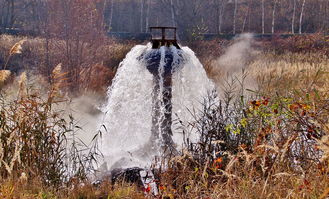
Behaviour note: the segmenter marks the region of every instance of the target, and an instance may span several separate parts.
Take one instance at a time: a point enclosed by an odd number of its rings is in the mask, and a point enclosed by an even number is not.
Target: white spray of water
[[[187,47],[182,47],[184,57],[185,63],[181,70],[173,74],[173,113],[185,122],[189,121],[193,121],[191,114],[188,110],[192,111],[195,110],[197,114],[197,112],[201,111],[204,98],[208,93],[214,89],[214,84],[208,78],[205,70],[193,51]],[[177,143],[181,144],[181,140],[183,139],[182,134],[178,133],[173,134],[174,139]],[[192,134],[188,135],[191,141],[195,141],[198,139],[197,135]],[[179,126],[175,125],[177,126],[173,125],[173,129],[175,129]],[[179,119],[174,117],[173,120]]]
[[[154,87],[153,76],[147,69],[146,63],[138,59],[142,54],[151,50],[151,45],[138,45],[131,50],[127,55],[125,59],[120,65],[119,69],[108,92],[108,101],[102,110],[104,114],[103,123],[108,131],[103,134],[102,143],[102,152],[108,169],[135,167],[146,167],[150,166],[155,156],[159,155],[159,150],[146,147],[149,143],[151,135],[152,123],[152,92]],[[201,103],[208,92],[214,88],[213,83],[208,79],[205,71],[202,65],[196,57],[192,50],[184,46],[180,52],[183,59],[182,66],[172,74],[172,96],[173,121],[177,115],[181,121],[189,121],[193,118],[187,109],[201,110]],[[182,146],[183,140],[183,136],[177,128],[176,124],[172,124],[173,140],[177,147]],[[174,64],[180,64],[174,60],[179,59],[177,49],[170,47],[173,54]],[[160,65],[164,66],[164,53],[161,53]],[[197,139],[195,135],[190,135],[193,140]],[[159,67],[159,71],[163,70]]]
[[[213,62],[212,67],[212,73],[216,73],[216,81],[220,84],[224,84],[225,81],[230,82],[233,80],[237,80],[242,81],[244,74],[246,77],[244,80],[244,86],[253,89],[257,87],[255,80],[248,74],[244,73],[248,67],[250,62],[252,61],[259,52],[252,45],[256,43],[253,38],[253,35],[249,33],[245,33],[236,38],[235,39],[232,45],[228,47],[223,55]]]

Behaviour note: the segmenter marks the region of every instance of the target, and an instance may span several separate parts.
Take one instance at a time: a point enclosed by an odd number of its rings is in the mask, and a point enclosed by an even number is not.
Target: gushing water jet
[[[176,152],[172,138],[172,74],[181,66],[183,61],[181,49],[177,43],[176,34],[176,28],[172,27],[150,27],[152,35],[151,41],[152,45],[152,50],[141,56],[140,58],[146,62],[146,67],[153,76],[153,83],[154,85],[152,93],[152,122],[151,137],[149,143],[151,143],[153,151],[160,143],[161,148],[165,151],[172,153]],[[161,37],[158,37],[154,31],[158,31],[161,30]],[[171,38],[168,34],[169,31],[173,31]]]
[[[187,47],[180,47],[177,42],[176,37],[176,28],[168,27],[151,27],[152,34],[152,38],[150,43],[146,45],[137,45],[128,53],[126,57],[120,65],[111,86],[108,91],[108,101],[102,109],[104,116],[102,123],[107,129],[107,133],[103,134],[101,150],[104,156],[104,161],[108,171],[118,168],[147,168],[151,165],[155,157],[175,153],[182,148],[184,137],[189,137],[190,140],[197,140],[197,134],[184,135],[181,130],[177,130],[180,125],[173,121],[179,120],[183,122],[189,122],[193,117],[188,110],[201,110],[201,103],[209,90],[214,88],[213,84],[208,78],[202,65],[196,57],[193,51]],[[155,31],[160,31],[159,37]]]

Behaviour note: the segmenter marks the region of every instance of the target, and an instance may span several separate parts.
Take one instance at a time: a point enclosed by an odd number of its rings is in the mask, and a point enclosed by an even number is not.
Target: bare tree
[[[172,25],[173,26],[175,27],[176,25],[175,12],[175,8],[173,2],[173,0],[170,0],[171,11],[171,15]]]
[[[295,19],[296,11],[296,0],[293,0],[293,12],[291,26],[291,33],[294,34],[295,33],[294,30]]]
[[[304,13],[304,9],[306,0],[303,0],[301,11],[300,15],[299,24],[299,34],[303,33],[302,32],[302,22]]]
[[[227,1],[225,0],[219,0],[218,9],[218,33],[221,33],[222,31],[223,20],[226,6],[227,5]]]
[[[96,55],[95,55],[98,49],[104,41],[103,38],[103,14],[99,9],[104,9],[97,6],[99,5],[95,1],[85,0],[51,0],[49,7],[49,10],[56,10],[56,12],[49,12],[49,32],[52,38],[58,38],[50,41],[55,43],[47,45],[57,46],[61,55],[58,55],[63,65],[63,69],[67,72],[67,77],[72,82],[68,82],[71,89],[79,86],[79,72],[83,69],[89,67],[94,62]],[[91,52],[92,56],[86,56],[87,51]]]
[[[146,17],[146,21],[145,32],[148,32],[149,24],[149,20],[150,10],[151,4],[151,0],[147,0],[147,8]]]
[[[306,18],[309,32],[323,31],[327,31],[329,27],[329,0],[219,0],[116,0],[79,0],[88,4],[93,1],[97,7],[97,11],[101,12],[100,6],[106,8],[103,13],[105,27],[113,31],[115,26],[115,31],[136,32],[147,32],[149,24],[169,25],[178,27],[180,36],[187,38],[193,35],[201,34],[209,31],[218,33],[229,32],[238,33],[246,30],[255,32],[266,33],[268,27],[268,32],[273,33],[287,30],[293,34],[305,32],[304,28]],[[45,5],[59,0],[0,0],[0,31],[6,31],[15,28],[28,33],[32,32],[38,35],[44,34],[45,21],[47,12],[58,13],[64,13],[63,18],[68,20],[61,23],[69,23],[73,21],[69,18],[71,14],[63,11],[68,6],[78,0],[61,0],[64,6],[54,10],[47,10]],[[92,12],[87,14],[91,17],[98,15]],[[259,26],[255,21],[259,21]],[[154,13],[154,17],[150,17]]]
[[[247,11],[244,18],[243,23],[241,30],[242,34],[244,32],[246,23],[247,21],[248,15],[249,17],[250,7],[250,1],[248,1],[248,4]]]
[[[15,22],[15,7],[14,0],[6,0],[2,3],[1,7],[2,6],[1,14],[1,19],[0,23],[4,32],[7,28],[9,29],[13,28],[13,26]]]
[[[265,34],[265,4],[264,6],[265,2],[264,1],[266,0],[262,0],[262,34]]]
[[[274,3],[272,13],[272,24],[271,33],[274,34],[275,28],[275,19],[276,7],[278,0],[274,0]]]
[[[111,32],[112,30],[112,23],[113,19],[114,5],[114,0],[111,0],[110,13],[109,26]]]
[[[234,0],[234,9],[233,24],[233,34],[236,34],[236,23],[237,13],[237,9],[238,5],[237,7],[238,1],[239,0]]]
[[[144,0],[140,0],[140,32],[143,32],[144,28],[143,24],[144,10]]]

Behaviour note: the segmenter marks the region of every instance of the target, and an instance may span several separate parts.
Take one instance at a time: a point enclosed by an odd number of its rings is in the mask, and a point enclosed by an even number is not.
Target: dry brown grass
[[[195,158],[193,148],[190,154],[175,159],[171,164],[170,169],[162,174],[161,183],[162,194],[169,197],[180,198],[315,198],[329,198],[329,161],[328,156],[329,146],[328,137],[329,133],[328,82],[329,58],[320,54],[312,53],[308,54],[296,53],[276,54],[267,52],[261,54],[245,66],[248,77],[255,80],[259,89],[253,91],[249,96],[255,100],[247,101],[242,107],[231,104],[232,108],[243,113],[248,123],[247,128],[253,136],[253,146],[239,145],[238,152],[224,151],[218,151],[216,157],[210,149],[215,146],[205,143],[197,143],[201,149],[209,150],[209,155],[204,154],[203,161],[200,165],[200,150]],[[204,124],[221,124],[213,121],[215,114],[210,111],[207,117],[213,119],[200,119],[200,125],[204,125],[204,129],[209,128]],[[209,134],[211,140],[216,133],[220,133],[220,129],[213,128]],[[208,74],[214,78],[223,78],[218,74]],[[241,126],[241,120],[232,126]],[[241,93],[236,93],[240,102]],[[241,128],[241,132],[247,130]],[[215,112],[219,110],[215,108]]]
[[[307,54],[309,55],[288,53],[289,54],[282,55],[266,54],[256,60],[248,66],[248,74],[252,78],[257,80],[257,83],[262,91],[267,92],[271,92],[271,90],[286,91],[290,92],[292,88],[295,89],[302,89],[304,90],[317,89],[322,92],[328,91],[329,85],[328,81],[329,62],[329,58],[316,54]]]
[[[41,182],[36,179],[26,183],[19,181],[7,180],[9,181],[1,181],[0,188],[0,195],[1,199],[66,199],[99,199],[103,198],[112,199],[129,199],[133,198],[138,199],[144,199],[145,197],[143,193],[137,189],[135,185],[127,184],[123,183],[114,185],[105,181],[102,185],[97,187],[93,185],[86,183],[75,184],[68,188],[56,189],[49,187],[44,186]]]
[[[76,92],[75,94],[86,92],[96,92],[103,93],[109,85],[110,85],[119,64],[134,45],[136,43],[128,41],[124,43],[118,43],[116,40],[106,39],[98,45],[85,42],[79,45],[79,49],[74,47],[74,45],[70,47],[70,54],[67,54],[67,45],[66,41],[54,38],[48,41],[48,50],[46,47],[46,40],[42,38],[32,38],[18,37],[7,35],[0,35],[0,68],[5,68],[12,71],[13,75],[18,74],[22,71],[32,71],[34,75],[41,75],[50,82],[53,69],[60,64],[62,72],[66,73],[65,88],[71,88],[70,93],[73,93],[72,89]],[[98,75],[98,80],[96,77]]]
[[[329,187],[328,172],[322,171],[316,167],[312,168],[305,173],[291,170],[286,165],[281,163],[273,165],[268,174],[264,176],[261,171],[262,167],[266,170],[266,162],[261,162],[266,158],[261,155],[242,152],[233,156],[227,163],[227,167],[222,169],[217,168],[211,162],[208,166],[200,167],[189,160],[185,160],[179,163],[176,162],[177,169],[170,170],[164,173],[162,177],[162,195],[172,195],[178,198],[268,198],[317,198],[326,192],[326,189]]]
[[[329,197],[329,144],[328,73],[329,67],[328,58],[322,54],[310,53],[294,53],[278,54],[271,52],[263,52],[247,62],[245,68],[249,77],[260,88],[247,96],[252,99],[242,98],[240,92],[236,95],[240,104],[229,104],[233,114],[220,114],[218,118],[212,117],[218,110],[209,109],[210,114],[198,121],[199,125],[210,124],[222,125],[220,129],[216,127],[212,128],[211,136],[221,133],[225,135],[232,133],[248,135],[246,143],[231,139],[234,144],[229,150],[216,151],[212,149],[213,144],[223,146],[223,140],[212,140],[215,136],[210,138],[208,143],[195,143],[205,153],[201,154],[191,148],[181,155],[170,160],[167,169],[162,172],[159,180],[160,198],[235,198],[322,198]],[[26,73],[21,74],[18,85],[20,89],[15,102],[10,103],[3,99],[0,109],[0,177],[0,198],[65,198],[145,198],[144,193],[133,185],[104,183],[97,187],[85,180],[70,178],[70,183],[58,183],[60,167],[48,162],[55,149],[44,147],[50,142],[41,142],[45,139],[56,142],[56,130],[71,130],[62,119],[57,111],[51,112],[53,103],[59,101],[68,83],[64,64],[54,63],[51,72],[50,91],[45,99],[34,93],[26,92]],[[100,52],[96,53],[97,61],[85,62],[78,72],[79,76],[78,80],[83,89],[104,91],[116,71],[116,67],[126,54],[132,44],[123,45],[109,42],[110,46],[104,45],[99,48]],[[208,66],[208,75],[219,82],[223,76],[219,73],[212,73],[213,61],[223,52],[215,43],[204,43],[204,48],[197,54]],[[62,56],[59,50],[64,44],[60,41],[56,41],[53,47],[54,57],[58,58]],[[6,47],[6,52],[20,40],[16,40]],[[207,55],[207,51],[214,48],[220,51]],[[30,44],[28,40],[24,45],[22,55]],[[3,80],[7,78],[8,74],[3,76]],[[35,150],[39,147],[46,150]],[[45,51],[39,46],[40,52]],[[222,118],[227,123],[222,123]]]
[[[52,73],[52,82],[49,86],[48,92],[41,94],[39,90],[32,90],[27,86],[29,81],[25,71],[17,79],[18,94],[12,94],[10,89],[0,90],[0,179],[7,188],[2,186],[0,194],[7,195],[11,198],[15,196],[10,196],[14,191],[18,187],[17,194],[25,194],[24,192],[18,193],[19,189],[20,183],[27,184],[38,182],[46,189],[57,189],[62,186],[69,186],[71,179],[76,179],[76,183],[80,182],[93,172],[97,155],[97,148],[88,146],[75,138],[77,132],[80,128],[71,115],[67,116],[63,114],[63,111],[54,108],[65,100],[61,94],[61,86],[66,74],[61,72],[59,64]],[[9,186],[10,190],[4,190],[8,188]],[[17,198],[25,197],[21,196]]]

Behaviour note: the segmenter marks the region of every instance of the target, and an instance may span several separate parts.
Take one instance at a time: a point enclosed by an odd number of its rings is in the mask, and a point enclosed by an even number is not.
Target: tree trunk
[[[10,27],[8,28],[12,29],[14,25],[15,21],[15,15],[14,15],[15,13],[15,9],[14,0],[11,0],[10,9],[11,14],[9,15],[11,16],[10,19]]]
[[[265,34],[265,5],[263,4],[265,4],[264,0],[262,0],[262,34]]]
[[[4,17],[4,21],[3,26],[4,24],[4,31],[5,29],[5,32],[8,27],[8,23],[10,15],[10,5],[9,1],[6,1],[6,15]]]
[[[244,18],[243,25],[242,26],[241,33],[243,33],[244,32],[247,20],[250,10],[250,4],[248,1],[248,6],[246,14]]]
[[[291,25],[291,33],[294,34],[295,34],[294,29],[295,20],[296,8],[296,0],[293,0],[293,13]]]
[[[104,0],[103,7],[102,13],[103,11],[102,18],[102,22],[103,28],[107,30],[108,29],[107,24],[106,18],[106,14],[108,6],[108,1],[110,0]]]
[[[302,23],[304,11],[305,4],[306,0],[303,0],[301,11],[300,15],[299,24],[299,34],[303,33],[302,32]]]
[[[236,34],[236,22],[237,8],[238,0],[235,0],[234,5],[234,10],[233,25],[233,34]]]
[[[222,13],[222,5],[224,5],[219,3],[218,8],[218,34],[222,33],[221,32],[221,27]]]
[[[144,10],[144,0],[140,0],[141,2],[141,7],[140,5],[141,10],[140,13],[141,11],[140,18],[140,32],[143,32],[144,29],[143,26],[144,28],[143,24]]]
[[[146,19],[145,32],[148,32],[149,24],[149,18],[150,12],[151,0],[147,0],[147,8]]]
[[[221,3],[219,6],[218,10],[219,9],[218,13],[219,11],[219,15],[218,18],[219,16],[218,23],[218,33],[220,34],[222,32],[221,27],[222,29],[222,24],[224,13],[225,7],[226,5],[224,1],[226,0],[219,0]]]
[[[219,28],[219,12],[220,6],[219,1],[214,0],[214,6],[216,6],[216,21],[217,19],[216,24],[216,28],[217,34],[219,34],[219,30],[218,32]]]
[[[112,23],[113,19],[114,5],[114,0],[111,0],[110,14],[109,25],[109,30],[112,31]]]
[[[271,33],[274,34],[275,28],[275,14],[276,8],[277,0],[274,1],[272,16],[272,24]]]
[[[172,26],[176,27],[174,26],[176,26],[175,11],[173,1],[174,0],[170,0],[171,10],[171,14]]]
[[[51,77],[52,70],[50,62],[50,45],[51,39],[50,41],[51,36],[50,34],[49,15],[45,15],[44,20],[44,28],[45,46],[45,50],[46,48],[45,55],[45,64],[48,81],[51,82],[52,78]],[[46,4],[46,8],[47,14],[50,9],[49,8],[49,4]]]

